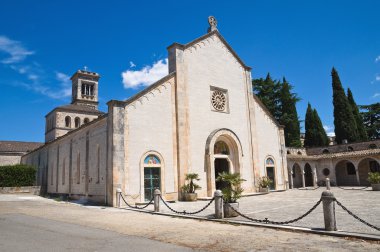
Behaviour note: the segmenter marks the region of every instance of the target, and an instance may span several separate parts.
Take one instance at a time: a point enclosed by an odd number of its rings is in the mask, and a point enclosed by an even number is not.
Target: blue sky
[[[100,110],[107,111],[106,102],[112,99],[126,99],[166,72],[166,47],[175,42],[186,43],[206,33],[208,16],[213,15],[217,18],[219,31],[248,66],[252,66],[252,78],[264,77],[268,71],[276,80],[285,76],[302,99],[297,106],[300,119],[304,119],[307,102],[317,109],[325,126],[331,131],[333,124],[333,109],[330,71],[333,66],[337,69],[344,87],[350,87],[358,104],[368,104],[380,101],[380,1],[111,1],[33,1],[5,0],[0,2],[0,110],[2,119],[0,125],[0,140],[44,141],[44,116],[56,106],[70,103],[70,82],[68,78],[77,70],[87,66],[89,70],[97,72],[102,76],[100,80]]]

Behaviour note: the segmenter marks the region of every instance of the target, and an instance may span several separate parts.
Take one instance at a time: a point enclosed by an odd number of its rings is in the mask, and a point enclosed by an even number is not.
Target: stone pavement
[[[105,248],[109,251],[120,251],[120,246],[124,246],[125,251],[143,251],[147,248],[152,248],[153,243],[146,240],[163,242],[167,244],[168,251],[172,250],[182,251],[186,248],[207,251],[380,251],[380,246],[379,242],[372,242],[311,234],[285,231],[258,227],[235,225],[156,215],[108,207],[90,207],[64,202],[60,202],[30,195],[0,195],[0,249],[5,248],[9,251],[21,250],[28,251],[37,247],[45,251],[65,251],[70,250],[99,251]],[[165,244],[160,244],[156,248],[165,248]],[[15,244],[14,240],[19,236],[19,243]],[[14,225],[21,225],[17,229]],[[131,236],[139,238],[134,240]],[[273,193],[273,196],[281,193]]]
[[[316,190],[304,190],[296,189],[280,192],[272,192],[268,194],[262,195],[244,197],[239,200],[240,206],[240,212],[252,218],[261,219],[268,218],[269,220],[282,222],[296,218],[300,216],[310,209],[320,198],[322,193],[326,189],[322,187]],[[346,207],[361,218],[373,225],[380,227],[380,192],[369,190],[343,190],[336,187],[332,187],[332,191],[337,200],[341,202]],[[338,230],[348,232],[374,234],[380,236],[380,232],[367,226],[355,219],[342,209],[339,205],[335,206],[336,212],[337,226]],[[324,229],[324,224],[322,208],[322,202],[310,215],[299,221],[288,225],[291,226],[304,227],[316,229]],[[207,204],[207,201],[198,201],[196,202],[183,202],[169,203],[169,206],[176,210],[181,211],[185,210],[188,212],[197,211]],[[214,204],[212,204],[205,211],[195,215],[198,216],[212,218],[214,211]],[[172,213],[169,209],[161,203],[160,208],[161,212]],[[242,217],[237,217],[232,220],[248,220]],[[153,206],[149,206],[146,210],[153,210]],[[353,187],[345,187],[347,189]]]

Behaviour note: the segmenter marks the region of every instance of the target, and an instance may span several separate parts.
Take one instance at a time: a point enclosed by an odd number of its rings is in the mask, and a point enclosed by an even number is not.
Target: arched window
[[[352,146],[348,146],[347,149],[347,151],[354,151],[354,150]]]
[[[77,117],[75,119],[75,128],[81,127],[80,126],[80,119],[81,118]]]
[[[330,153],[328,149],[325,149],[321,152],[324,154],[329,154]]]
[[[302,155],[302,152],[300,151],[297,152],[298,155]]]
[[[85,118],[84,120],[84,124],[87,124],[89,122],[89,118]]]
[[[222,141],[219,141],[215,143],[214,148],[214,154],[218,154],[229,155],[229,151],[228,147],[226,143]]]
[[[367,147],[370,149],[376,149],[377,147],[377,145],[375,144],[371,144]]]
[[[267,158],[266,162],[266,166],[274,166],[274,162],[272,158]]]
[[[65,119],[65,126],[69,128],[71,127],[71,117],[70,116],[66,116]]]
[[[288,150],[287,149],[287,154],[291,154],[292,153]]]
[[[330,175],[330,170],[328,168],[324,168],[322,172],[325,177],[326,175],[326,177]]]
[[[147,156],[144,160],[144,164],[147,165],[159,165],[161,162],[160,161],[155,155],[151,154]]]

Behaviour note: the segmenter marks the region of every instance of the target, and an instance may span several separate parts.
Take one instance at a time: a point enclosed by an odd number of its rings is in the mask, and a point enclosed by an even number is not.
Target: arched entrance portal
[[[292,168],[293,183],[293,187],[296,188],[298,188],[303,187],[302,176],[302,170],[299,164],[295,163]]]
[[[206,142],[206,156],[207,178],[207,195],[212,196],[215,190],[220,190],[226,185],[222,182],[216,181],[219,174],[224,172],[229,173],[240,172],[240,166],[241,162],[242,150],[240,142],[236,135],[231,131],[227,129],[220,129],[222,130],[217,130],[210,134]]]
[[[353,163],[347,160],[341,160],[336,164],[335,168],[337,183],[338,186],[357,186],[358,184],[356,171],[355,167]]]
[[[380,172],[380,166],[378,162],[374,159],[370,158],[366,158],[362,160],[361,160],[358,165],[358,169],[360,185],[363,186],[370,186],[370,184],[368,180],[368,173],[371,172]]]
[[[305,180],[305,185],[306,187],[310,187],[313,186],[313,174],[312,169],[309,163],[306,163],[304,168]]]

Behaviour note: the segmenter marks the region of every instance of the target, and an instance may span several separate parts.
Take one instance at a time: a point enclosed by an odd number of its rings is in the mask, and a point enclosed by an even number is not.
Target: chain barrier
[[[375,226],[365,221],[353,213],[344,206],[336,199],[335,200],[337,204],[338,205],[350,215],[361,222],[362,223],[372,228],[378,230],[376,231],[380,231],[380,227]]]
[[[242,217],[252,221],[261,223],[279,225],[284,225],[296,222],[306,217],[307,216],[317,208],[320,203],[321,203],[322,199],[320,199],[313,207],[304,214],[297,218],[291,220],[280,222],[272,221],[267,218],[261,219],[255,219],[247,216],[243,214],[231,206],[230,204],[226,203],[227,204],[239,215]]]
[[[130,205],[125,199],[122,194],[121,192],[120,195],[123,200],[128,207],[136,209],[144,209],[150,205],[154,200],[154,197],[152,197],[152,199],[145,205],[141,207],[135,206]]]
[[[322,186],[318,186],[316,187],[311,189],[304,187],[306,188],[296,188],[299,190],[316,190],[320,188]]]
[[[173,212],[177,214],[188,215],[194,215],[199,213],[203,211],[211,205],[211,203],[215,200],[214,196],[210,201],[210,202],[206,204],[203,208],[197,211],[191,212],[186,212],[186,210],[182,211],[177,211],[169,206],[165,200],[163,199],[161,195],[160,194],[160,198],[166,207]]]
[[[337,187],[343,190],[364,190],[368,188],[369,188],[369,186],[361,188],[345,188],[338,186]]]

